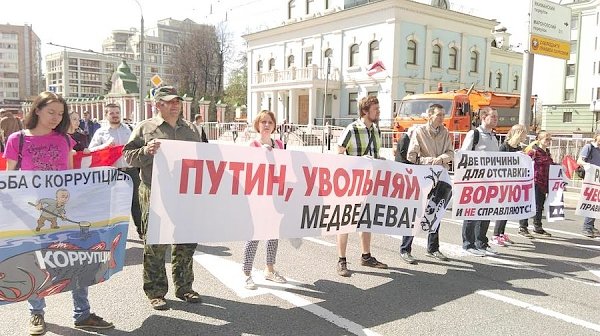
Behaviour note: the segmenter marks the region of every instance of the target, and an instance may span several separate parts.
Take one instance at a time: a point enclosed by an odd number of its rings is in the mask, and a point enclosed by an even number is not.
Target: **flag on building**
[[[375,74],[383,71],[386,70],[381,60],[377,60],[377,61],[373,63],[367,67],[367,74],[368,76],[372,76]]]

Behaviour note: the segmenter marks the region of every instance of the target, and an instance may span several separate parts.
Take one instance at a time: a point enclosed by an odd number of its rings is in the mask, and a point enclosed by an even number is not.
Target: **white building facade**
[[[371,94],[378,95],[380,102],[382,125],[389,126],[398,100],[408,94],[436,90],[440,82],[446,90],[464,88],[474,84],[476,89],[509,92],[519,92],[522,55],[499,47],[497,42],[511,34],[491,35],[498,22],[406,0],[358,1],[315,1],[289,1],[281,10],[283,22],[281,26],[243,36],[247,42],[248,74],[248,119],[252,120],[258,111],[265,109],[275,112],[279,121],[321,125],[323,114],[335,125],[344,126],[357,117],[356,103],[361,97]],[[328,62],[332,65],[327,76]]]

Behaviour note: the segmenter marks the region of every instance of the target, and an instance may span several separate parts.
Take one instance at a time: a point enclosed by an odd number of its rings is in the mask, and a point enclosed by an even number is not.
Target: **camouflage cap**
[[[161,100],[166,101],[170,101],[176,98],[180,100],[184,100],[177,93],[176,89],[172,86],[164,86],[154,90],[153,95],[153,100],[156,102]]]

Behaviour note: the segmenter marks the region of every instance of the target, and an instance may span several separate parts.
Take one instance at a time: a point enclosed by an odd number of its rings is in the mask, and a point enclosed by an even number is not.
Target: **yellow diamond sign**
[[[160,76],[156,74],[157,75],[152,76],[150,80],[153,86],[155,87],[159,87],[163,82]]]

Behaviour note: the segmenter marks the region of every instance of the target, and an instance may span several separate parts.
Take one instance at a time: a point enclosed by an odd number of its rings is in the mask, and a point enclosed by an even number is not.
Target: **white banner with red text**
[[[565,178],[565,174],[561,165],[550,165],[549,170],[548,196],[545,205],[545,210],[547,221],[552,222],[563,220],[565,219],[564,204],[564,199],[563,197],[565,188],[568,183],[568,179]]]
[[[585,176],[582,182],[581,189],[581,196],[579,200],[575,214],[586,217],[595,218],[600,218],[600,167],[590,164],[585,164]]]
[[[308,237],[362,231],[400,235],[412,235],[420,231],[435,231],[453,194],[448,173],[443,167],[407,165],[391,161],[349,156],[240,146],[161,140],[161,147],[154,159],[147,243],[156,244],[237,241]]]
[[[533,165],[531,158],[523,153],[515,152],[498,152],[466,151],[458,150],[455,156],[453,185],[454,183],[454,196],[452,210],[454,219],[475,220],[491,220],[504,219],[511,220],[529,218],[535,213],[535,199]]]

